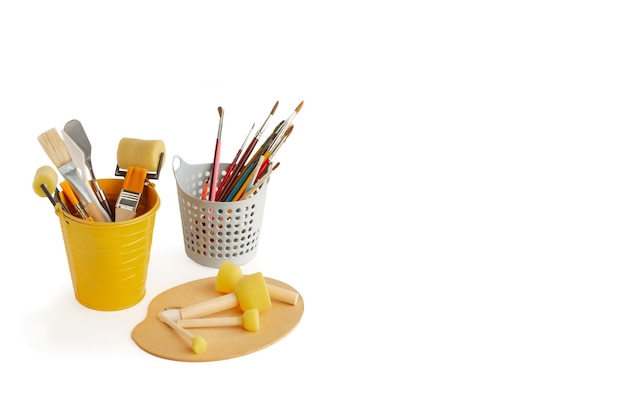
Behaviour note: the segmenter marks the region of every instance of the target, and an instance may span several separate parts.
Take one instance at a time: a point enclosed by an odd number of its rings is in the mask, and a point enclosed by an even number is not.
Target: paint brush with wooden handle
[[[70,184],[68,181],[63,181],[60,185],[64,196],[75,209],[78,214],[81,218],[86,220],[93,221],[93,218],[86,213],[83,207],[79,201]]]
[[[135,218],[137,209],[145,185],[147,174],[146,168],[131,166],[128,170],[125,177],[122,188],[115,206],[115,221],[118,222],[128,220]]]
[[[81,178],[75,163],[73,161],[66,146],[56,128],[51,128],[38,136],[38,140],[45,152],[64,178],[69,182],[76,193],[80,203],[86,213],[96,221],[110,222],[111,218],[98,201],[93,199],[93,190],[88,189]]]
[[[221,146],[221,137],[224,115],[222,107],[218,107],[219,123],[218,131],[215,146],[211,177],[206,180],[201,197],[204,200],[214,201],[215,200],[219,177]]]

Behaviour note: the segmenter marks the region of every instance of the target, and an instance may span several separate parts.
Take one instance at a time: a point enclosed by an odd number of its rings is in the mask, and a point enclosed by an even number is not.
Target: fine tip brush
[[[271,161],[268,167],[268,171],[258,179],[252,187],[243,194],[239,200],[244,200],[248,198],[254,194],[269,178],[270,174],[280,166],[280,162],[278,162],[274,165]]]
[[[233,169],[231,174],[224,185],[220,194],[219,193],[216,200],[225,201],[224,198],[228,196],[235,181],[241,175],[250,155],[264,132],[268,122],[275,112],[278,106],[279,102],[277,100],[272,109],[248,146],[234,168]]]
[[[268,164],[275,155],[278,150],[291,134],[295,125],[291,124],[285,131],[278,145],[274,147],[272,142],[267,151],[268,155],[269,154],[265,161],[261,167],[258,173],[257,179],[265,174]]]
[[[211,177],[206,180],[204,188],[202,194],[202,199],[206,200],[208,196],[209,201],[214,201],[216,196],[218,178],[219,176],[219,170],[221,147],[221,137],[223,122],[224,112],[221,106],[218,108],[219,120],[219,124],[213,159],[213,167]]]
[[[232,161],[228,167],[217,189],[216,197],[219,198],[225,185],[228,181],[233,169],[237,163],[241,154],[246,146],[255,126],[254,122],[248,133],[241,146],[236,153]]]
[[[76,192],[79,199],[79,203],[84,209],[86,213],[96,221],[106,222],[111,220],[108,214],[100,204],[92,199],[93,192],[88,189],[82,179],[76,165],[73,161],[67,148],[56,128],[51,128],[38,136],[38,140],[45,152],[62,175],[71,185]]]

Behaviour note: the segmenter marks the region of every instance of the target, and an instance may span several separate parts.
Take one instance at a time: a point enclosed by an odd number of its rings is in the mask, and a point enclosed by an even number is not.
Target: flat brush
[[[120,193],[115,206],[115,221],[118,222],[133,219],[136,215],[136,211],[142,194],[146,179],[147,171],[145,168],[131,166],[126,173],[121,192]]]
[[[109,222],[111,219],[102,206],[96,201],[92,200],[93,191],[88,189],[83,181],[75,164],[72,159],[66,146],[58,132],[55,128],[51,128],[38,136],[38,140],[48,156],[64,178],[69,182],[76,193],[80,204],[84,209],[86,213],[96,221]]]

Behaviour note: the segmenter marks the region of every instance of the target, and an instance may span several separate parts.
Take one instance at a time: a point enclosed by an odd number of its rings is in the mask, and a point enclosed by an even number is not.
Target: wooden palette
[[[175,361],[194,362],[218,361],[237,357],[252,353],[274,344],[289,334],[300,321],[305,306],[301,294],[295,306],[278,301],[272,301],[272,307],[268,310],[260,313],[260,329],[255,332],[249,331],[240,326],[186,329],[196,336],[202,336],[207,342],[207,350],[201,354],[194,354],[188,341],[163,322],[158,319],[158,313],[165,309],[180,308],[223,295],[215,290],[215,276],[189,282],[169,289],[156,296],[149,305],[146,318],[134,328],[131,335],[136,344],[145,351],[155,356]],[[237,307],[215,314],[214,317],[241,315],[241,310]],[[294,291],[292,287],[280,281],[265,277],[267,283]]]

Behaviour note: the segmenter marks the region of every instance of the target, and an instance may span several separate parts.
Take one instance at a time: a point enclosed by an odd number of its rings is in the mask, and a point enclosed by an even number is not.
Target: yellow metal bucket
[[[156,213],[160,206],[160,199],[152,183],[144,187],[135,218],[121,222],[97,222],[85,220],[76,215],[68,214],[57,204],[56,213],[59,218],[76,300],[88,308],[104,311],[122,310],[135,305],[141,301],[145,295],[146,282]],[[110,204],[114,204],[123,186],[123,179],[102,179],[97,182],[105,193]],[[66,201],[65,197],[61,194],[61,198]]]

